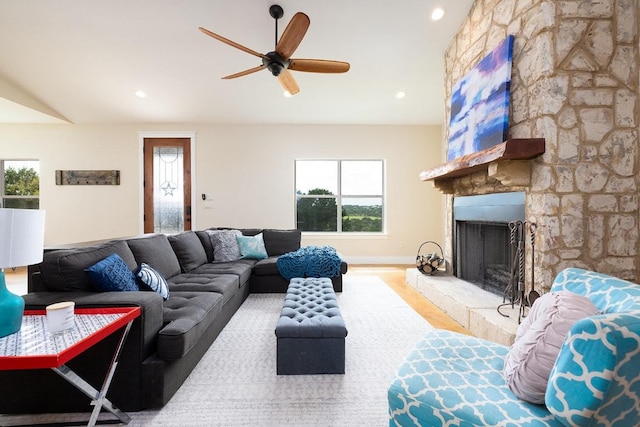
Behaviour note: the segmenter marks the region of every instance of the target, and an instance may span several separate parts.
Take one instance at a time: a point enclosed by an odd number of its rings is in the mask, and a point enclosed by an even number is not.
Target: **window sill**
[[[378,239],[386,239],[389,237],[387,233],[383,232],[377,233],[369,233],[347,232],[306,232],[302,231],[302,237],[311,239],[316,238],[320,238],[327,239],[325,238],[338,239],[351,239],[349,240],[358,239],[368,240],[371,239],[373,240]]]

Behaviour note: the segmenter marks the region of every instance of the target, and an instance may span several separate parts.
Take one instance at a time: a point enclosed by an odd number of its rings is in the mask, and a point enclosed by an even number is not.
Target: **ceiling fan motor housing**
[[[283,70],[289,68],[290,61],[283,58],[278,53],[274,52],[269,52],[262,59],[263,65],[275,76],[279,76]]]

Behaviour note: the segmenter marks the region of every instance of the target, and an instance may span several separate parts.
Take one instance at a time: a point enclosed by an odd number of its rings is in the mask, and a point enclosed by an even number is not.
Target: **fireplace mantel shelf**
[[[528,160],[535,158],[545,152],[545,138],[528,138],[526,139],[511,139],[484,150],[457,158],[451,161],[426,170],[420,173],[420,180],[427,181],[433,180],[437,187],[444,182],[476,173],[484,170],[488,170],[490,164],[501,161]]]

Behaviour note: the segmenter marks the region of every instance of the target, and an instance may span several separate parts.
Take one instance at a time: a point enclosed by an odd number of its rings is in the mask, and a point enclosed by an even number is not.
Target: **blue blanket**
[[[340,273],[341,259],[337,254],[334,248],[330,246],[306,246],[295,251],[284,254],[279,257],[276,262],[278,270],[283,277],[289,280],[295,277],[337,277]]]

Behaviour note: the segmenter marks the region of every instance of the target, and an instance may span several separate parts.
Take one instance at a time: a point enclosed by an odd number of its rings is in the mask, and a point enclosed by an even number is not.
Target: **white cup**
[[[47,328],[50,334],[55,334],[63,332],[73,327],[75,323],[74,314],[75,303],[71,301],[61,302],[50,305],[46,307],[47,323]]]

